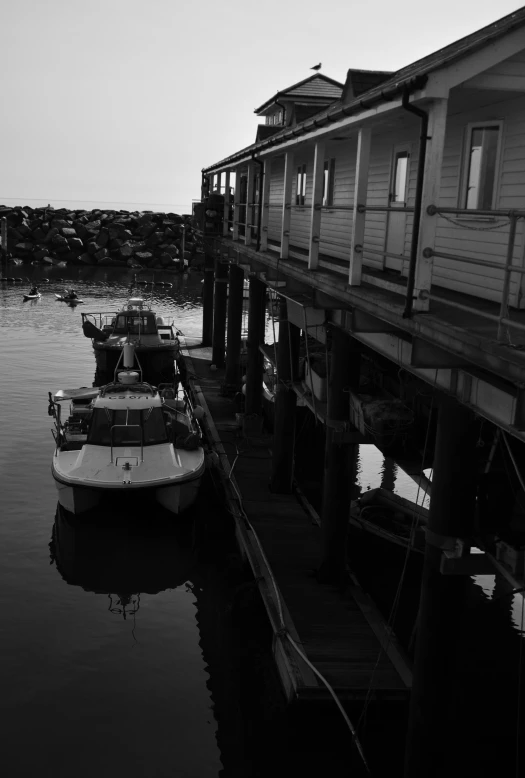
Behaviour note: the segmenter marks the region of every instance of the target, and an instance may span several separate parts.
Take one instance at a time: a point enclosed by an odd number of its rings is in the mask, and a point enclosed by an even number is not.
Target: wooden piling
[[[467,538],[474,530],[477,478],[476,445],[478,429],[469,410],[444,395],[440,402],[433,468],[432,495],[428,522],[419,614],[405,763],[405,778],[420,778],[424,776],[455,776],[450,760],[456,764],[468,762],[467,742],[462,738],[459,723],[454,721],[455,701],[461,681],[457,676],[455,659],[469,575],[445,575],[441,573],[441,562],[445,549],[453,550],[458,539]]]
[[[262,393],[263,355],[258,347],[264,342],[265,322],[266,285],[256,278],[250,278],[249,287],[248,339],[247,346],[247,362],[245,408],[245,415],[260,415],[262,410]]]
[[[244,279],[244,273],[237,265],[231,264],[229,270],[229,279],[227,329],[227,341],[225,386],[238,389],[241,383],[240,364],[241,333],[242,325]]]
[[[213,335],[214,281],[214,264],[213,257],[207,254],[205,257],[205,265],[202,295],[203,303],[202,334],[202,346],[208,346],[212,345]]]
[[[228,265],[216,258],[215,265],[214,300],[213,319],[212,362],[218,368],[224,367],[225,361],[226,314],[228,287],[227,288]]]
[[[360,357],[354,341],[343,331],[334,327],[331,331],[331,351],[327,399],[327,418],[325,452],[321,525],[323,545],[323,556],[319,571],[319,579],[325,581],[340,581],[345,574],[346,558],[346,542],[350,505],[355,484],[359,447],[357,442],[351,442],[348,437],[343,440],[341,431],[334,423],[348,421],[350,404],[348,390],[357,388],[359,384]]]
[[[299,355],[300,329],[288,321],[286,299],[281,296],[279,308],[279,339],[277,351],[277,381],[275,387],[274,426],[274,440],[272,452],[272,463],[271,490],[276,493],[285,494],[291,494],[294,472],[294,459],[297,395],[290,387],[290,381],[297,380],[299,365]]]

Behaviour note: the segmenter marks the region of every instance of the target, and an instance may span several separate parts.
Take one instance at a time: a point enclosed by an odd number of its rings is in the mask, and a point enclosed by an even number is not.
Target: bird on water
[[[322,63],[317,64],[317,65],[310,68],[311,70],[318,71],[321,69],[322,65]]]

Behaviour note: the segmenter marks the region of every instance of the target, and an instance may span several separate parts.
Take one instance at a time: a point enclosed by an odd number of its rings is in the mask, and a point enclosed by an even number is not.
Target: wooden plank
[[[253,439],[253,448],[237,457],[232,481],[243,496],[243,507],[257,536],[247,530],[234,499],[230,505],[236,519],[237,535],[245,550],[255,575],[274,631],[274,657],[288,699],[327,699],[328,693],[305,663],[298,657],[280,629],[274,584],[256,539],[258,537],[277,583],[286,623],[292,637],[330,682],[339,688],[342,699],[366,699],[380,647],[377,637],[355,600],[346,598],[334,587],[318,584],[314,572],[319,553],[319,530],[293,495],[272,495],[266,486],[269,466],[268,438],[263,435]],[[232,432],[225,431],[221,440],[210,414],[210,409],[223,422],[231,412],[231,403],[218,395],[218,378],[215,386],[210,383],[203,391],[195,384],[200,402],[207,412],[206,421],[214,435],[215,447],[219,454],[224,473],[230,473],[231,463],[237,455],[234,447],[227,444]],[[373,695],[391,699],[405,699],[406,686],[390,659],[386,655],[375,672]]]

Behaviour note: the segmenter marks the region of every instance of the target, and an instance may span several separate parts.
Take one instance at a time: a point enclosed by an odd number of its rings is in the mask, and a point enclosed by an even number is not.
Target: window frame
[[[469,214],[463,214],[463,218],[469,218],[471,213],[474,217],[479,210],[495,210],[499,199],[501,176],[502,143],[503,139],[504,125],[503,120],[497,119],[493,120],[487,119],[474,122],[469,122],[466,126],[464,132],[463,151],[461,163],[461,175],[458,200],[458,209],[464,210],[468,210]],[[494,180],[491,204],[489,209],[477,207],[475,208],[467,208],[468,184],[470,165],[470,153],[472,134],[474,130],[488,127],[498,127],[498,135],[496,151]]]
[[[297,166],[296,183],[295,205],[304,207],[306,202],[306,174],[307,166],[305,162]]]
[[[335,187],[335,181],[336,157],[331,157],[324,160],[323,175],[323,184],[322,207],[331,207],[334,205]]]

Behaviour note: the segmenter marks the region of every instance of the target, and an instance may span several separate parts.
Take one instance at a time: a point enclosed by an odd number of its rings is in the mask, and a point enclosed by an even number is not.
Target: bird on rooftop
[[[321,69],[322,65],[322,63],[317,64],[317,65],[310,68],[311,70],[318,71]]]

